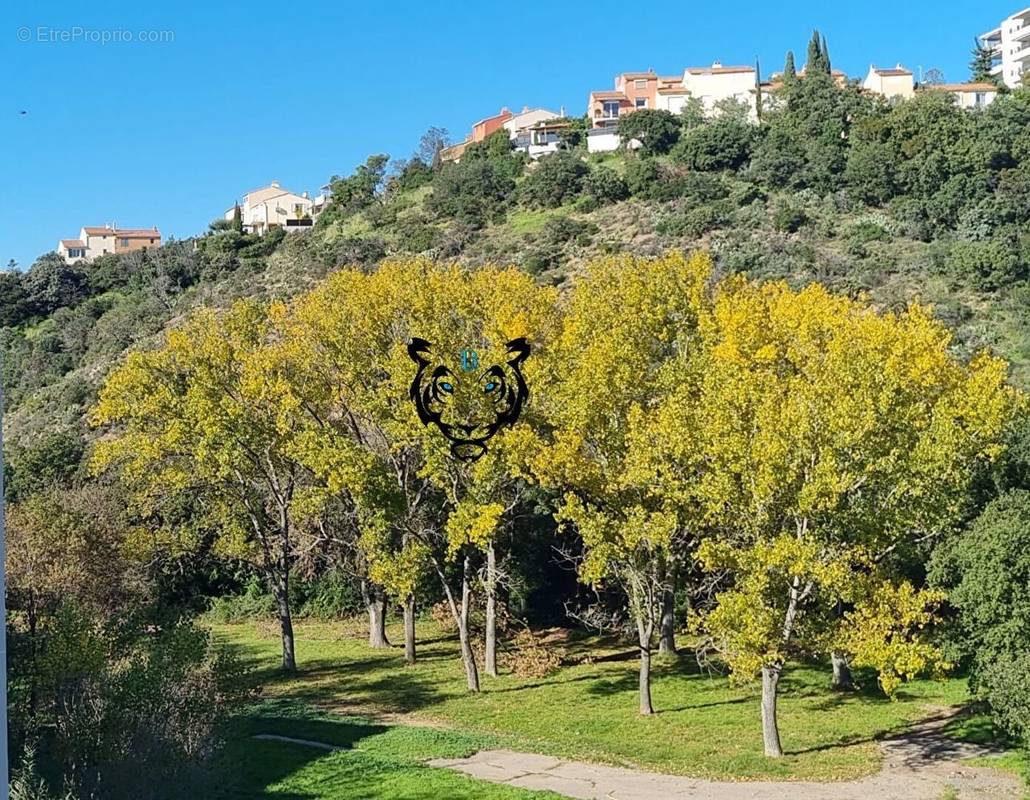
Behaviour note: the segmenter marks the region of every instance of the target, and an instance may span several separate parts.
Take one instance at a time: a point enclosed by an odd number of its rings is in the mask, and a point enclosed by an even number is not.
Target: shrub
[[[680,197],[684,190],[684,175],[652,159],[644,157],[631,160],[627,167],[626,174],[627,185],[632,195],[643,199],[660,201],[674,199]]]
[[[739,169],[748,161],[753,145],[755,133],[754,126],[745,121],[728,116],[718,118],[703,125],[695,127],[686,132],[672,151],[673,158],[694,170],[709,171],[728,169]]]
[[[275,601],[262,582],[255,577],[248,584],[242,594],[212,598],[209,612],[210,618],[216,622],[232,624],[258,619],[275,619],[276,612]]]
[[[949,274],[966,281],[976,288],[991,291],[1026,277],[1026,268],[1009,244],[995,240],[976,242],[961,241],[953,243],[945,259],[945,267]]]
[[[672,113],[664,110],[642,109],[620,117],[618,123],[618,134],[625,143],[634,138],[641,143],[643,152],[661,154],[669,151],[679,138],[681,127],[680,120]]]
[[[657,232],[665,235],[698,238],[707,232],[727,223],[731,217],[732,211],[728,203],[720,201],[698,206],[677,214],[672,214],[660,219],[656,226]]]
[[[526,178],[521,188],[522,195],[529,204],[540,207],[558,207],[581,193],[589,168],[578,154],[568,151],[560,151],[540,158],[536,167]]]
[[[470,158],[466,155],[461,162],[447,164],[437,173],[432,185],[432,191],[425,201],[426,209],[441,217],[451,218],[478,228],[490,221],[503,219],[504,210],[513,196],[515,185],[508,162],[514,163],[512,156],[504,156],[504,160],[492,158]]]
[[[583,188],[584,192],[595,199],[597,203],[604,204],[617,202],[627,198],[630,192],[625,179],[609,167],[599,166],[588,174],[584,181]]]
[[[782,232],[792,233],[797,231],[806,223],[808,218],[804,211],[790,203],[781,201],[776,207],[773,213],[772,222],[775,229]]]

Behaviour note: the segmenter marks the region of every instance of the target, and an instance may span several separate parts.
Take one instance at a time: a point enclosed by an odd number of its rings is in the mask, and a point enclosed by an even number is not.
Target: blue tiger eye
[[[488,392],[492,391],[496,388],[497,384],[494,382],[488,382],[484,387],[484,391]]]
[[[444,382],[440,384],[442,390],[449,393],[453,392],[453,385],[448,382]]]

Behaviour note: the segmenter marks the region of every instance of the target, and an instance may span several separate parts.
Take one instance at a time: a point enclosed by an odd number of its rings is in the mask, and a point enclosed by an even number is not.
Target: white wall
[[[610,152],[618,149],[620,142],[620,138],[618,134],[614,132],[606,132],[601,134],[589,134],[587,137],[587,146],[588,152]]]

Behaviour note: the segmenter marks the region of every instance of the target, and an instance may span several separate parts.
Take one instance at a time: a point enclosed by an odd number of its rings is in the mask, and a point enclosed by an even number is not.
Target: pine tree
[[[985,47],[978,39],[974,39],[974,47],[971,52],[972,56],[970,64],[971,80],[975,82],[982,82],[997,83],[997,77],[991,74],[992,65],[993,60],[991,50]]]

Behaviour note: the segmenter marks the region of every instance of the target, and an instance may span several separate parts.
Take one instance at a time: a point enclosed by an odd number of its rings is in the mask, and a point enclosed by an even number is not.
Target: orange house
[[[597,91],[590,93],[588,101],[588,114],[591,126],[597,128],[612,127],[617,124],[618,116],[640,109],[654,109],[658,107],[657,98],[658,92],[682,86],[682,80],[680,76],[667,77],[659,76],[652,69],[645,72],[630,72],[617,75],[614,82],[614,91]]]
[[[504,123],[511,119],[513,116],[512,112],[506,108],[502,108],[498,114],[479,121],[474,124],[472,130],[471,141],[476,142],[481,142],[490,135],[503,127]]]

